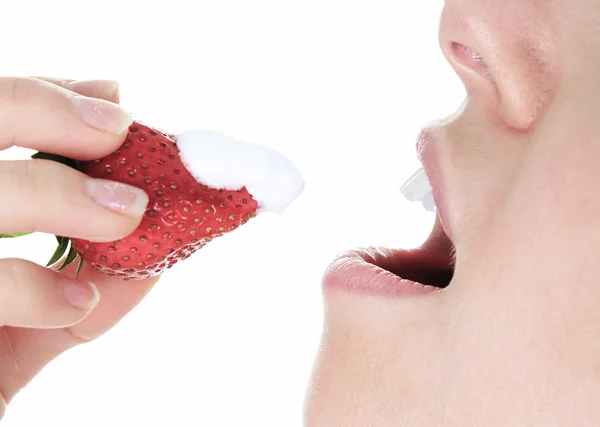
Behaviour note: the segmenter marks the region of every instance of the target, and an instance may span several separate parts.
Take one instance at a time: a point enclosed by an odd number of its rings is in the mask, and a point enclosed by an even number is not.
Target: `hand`
[[[6,405],[46,364],[66,350],[97,337],[112,327],[145,296],[157,279],[126,282],[101,274],[86,264],[75,280],[76,262],[60,273],[21,259],[0,259],[0,418],[4,413]],[[148,201],[147,195],[142,191],[92,179],[66,166],[48,160],[0,161],[0,200],[0,234],[36,231],[95,241],[113,241],[130,234],[139,224]],[[98,158],[115,151],[123,141],[133,118],[118,105],[117,83],[108,81],[76,81],[36,78],[0,78],[0,150],[17,146],[82,160]]]

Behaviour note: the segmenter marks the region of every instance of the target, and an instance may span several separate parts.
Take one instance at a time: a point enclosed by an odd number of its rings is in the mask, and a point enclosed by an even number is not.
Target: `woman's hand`
[[[74,263],[60,273],[22,259],[0,259],[0,418],[7,403],[49,362],[64,351],[80,343],[94,339],[113,326],[145,296],[157,279],[125,282],[99,273],[85,264],[76,280]],[[139,224],[148,201],[147,195],[141,190],[110,182],[92,179],[66,166],[46,160],[0,161],[0,219],[0,234],[36,231],[95,241],[112,241],[130,234]],[[120,146],[133,119],[118,104],[118,84],[110,81],[75,81],[39,78],[14,78],[0,77],[0,150],[17,146],[82,160],[98,158],[113,152]]]

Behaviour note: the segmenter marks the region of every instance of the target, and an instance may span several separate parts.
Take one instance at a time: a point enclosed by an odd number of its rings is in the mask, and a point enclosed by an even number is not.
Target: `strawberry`
[[[120,240],[108,243],[98,243],[77,239],[70,239],[71,246],[61,269],[75,260],[80,254],[80,266],[84,261],[106,274],[118,276],[126,280],[148,278],[162,273],[180,260],[186,259],[193,253],[215,238],[238,228],[256,215],[258,204],[245,188],[234,191],[211,188],[198,182],[185,167],[180,158],[177,144],[173,136],[135,121],[130,127],[126,139],[120,148],[106,157],[92,161],[79,162],[64,158],[59,160],[70,164],[89,176],[122,182],[145,190],[149,196],[150,201],[139,227],[130,235]],[[68,251],[69,239],[58,236],[59,247],[50,261],[49,266],[55,263]],[[57,156],[38,153],[34,157],[56,160]]]

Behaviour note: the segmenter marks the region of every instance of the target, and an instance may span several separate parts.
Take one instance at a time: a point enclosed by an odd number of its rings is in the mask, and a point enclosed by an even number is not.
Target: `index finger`
[[[100,99],[83,96],[57,85],[39,79],[20,77],[0,77],[0,150],[15,146],[61,155],[82,160],[89,160],[101,157],[115,151],[123,141],[128,128],[133,121],[132,116],[116,104]]]
[[[115,80],[79,80],[38,76],[34,76],[33,78],[47,82],[88,97],[103,99],[117,104],[120,102],[119,93],[119,82]]]

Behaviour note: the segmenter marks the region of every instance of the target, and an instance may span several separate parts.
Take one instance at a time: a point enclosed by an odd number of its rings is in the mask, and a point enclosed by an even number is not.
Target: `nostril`
[[[485,77],[489,77],[489,71],[487,66],[482,57],[476,52],[467,46],[456,42],[451,42],[450,49],[452,53],[452,59],[460,66],[472,70]]]
[[[456,54],[461,57],[467,60],[471,60],[478,64],[482,64],[483,60],[479,54],[474,51],[470,48],[464,45],[459,43],[453,42],[452,47]]]

